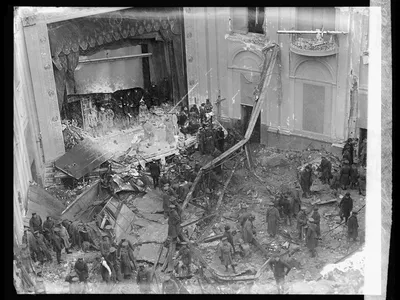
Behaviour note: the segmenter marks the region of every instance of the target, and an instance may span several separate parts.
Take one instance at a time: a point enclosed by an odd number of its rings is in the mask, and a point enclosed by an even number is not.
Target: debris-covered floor
[[[259,293],[277,293],[273,274],[268,267],[262,268],[270,255],[285,254],[281,257],[293,267],[286,278],[286,293],[362,293],[363,279],[363,263],[355,264],[351,254],[363,245],[364,237],[365,197],[360,195],[357,190],[349,190],[354,201],[354,210],[359,210],[358,221],[360,226],[358,242],[350,243],[346,241],[347,227],[339,225],[340,221],[338,204],[345,191],[340,190],[336,198],[328,185],[324,185],[316,178],[311,188],[312,197],[301,199],[309,216],[314,206],[318,206],[321,217],[321,233],[322,237],[317,248],[317,257],[312,258],[303,241],[297,239],[296,220],[292,219],[291,226],[281,221],[278,235],[272,239],[267,233],[266,214],[267,204],[277,192],[294,185],[297,180],[297,171],[306,163],[310,162],[317,167],[323,154],[328,157],[334,170],[339,168],[339,159],[331,154],[317,150],[283,151],[258,145],[251,145],[250,150],[256,176],[249,170],[243,154],[224,162],[222,175],[213,178],[224,183],[233,169],[236,160],[238,164],[228,185],[216,216],[186,227],[184,232],[194,243],[196,253],[193,257],[192,275],[187,278],[174,274],[185,292],[210,294],[221,293],[236,294]],[[124,237],[135,246],[134,254],[137,261],[146,263],[152,270],[154,263],[159,259],[152,286],[152,293],[159,293],[165,277],[165,267],[168,250],[165,246],[159,258],[159,250],[167,238],[168,223],[163,214],[162,200],[163,190],[153,189],[149,174],[145,171],[142,175],[122,161],[114,163],[115,171],[114,189],[118,196],[110,196],[103,190],[101,180],[78,183],[73,189],[61,188],[62,183],[46,190],[63,204],[64,213],[58,217],[87,221],[104,227],[104,218],[114,225],[114,233],[117,241]],[[41,278],[31,274],[33,279],[42,278],[46,293],[66,293],[71,288],[65,279],[78,256],[83,256],[90,270],[87,285],[81,284],[82,293],[139,293],[135,276],[117,283],[104,284],[95,265],[95,258],[99,256],[99,251],[89,250],[86,254],[80,249],[73,249],[73,254],[66,254],[63,249],[61,264],[47,262],[41,267],[37,264],[35,268],[41,269]],[[213,240],[212,236],[221,236],[225,225],[230,225],[232,231],[237,231],[234,240],[237,249],[245,249],[240,245],[241,229],[237,221],[242,203],[249,205],[248,209],[255,217],[256,239],[265,250],[264,254],[252,244],[245,255],[235,254],[233,259],[236,266],[237,274],[225,271],[216,254],[220,239]],[[208,197],[192,200],[184,211],[182,223],[187,224],[208,214],[202,208],[214,206],[222,191],[222,185],[215,184],[210,187]],[[168,163],[162,168],[172,181],[177,177],[188,176],[193,169],[194,161],[206,163],[213,158],[195,152],[190,155],[176,155],[179,161],[184,161],[188,168],[181,168],[173,162]],[[174,188],[177,193],[185,192],[183,181],[176,180]],[[328,266],[342,260],[346,263],[350,260],[350,267]],[[46,211],[41,214],[43,219],[52,211]],[[54,208],[53,214],[60,214],[60,208]],[[63,194],[69,196],[68,202]]]

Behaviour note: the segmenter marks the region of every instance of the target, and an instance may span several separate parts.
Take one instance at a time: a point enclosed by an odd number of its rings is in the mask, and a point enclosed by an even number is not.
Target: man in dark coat
[[[350,215],[351,210],[352,212],[353,206],[353,201],[351,197],[349,192],[348,191],[342,199],[339,205],[340,209],[340,217],[342,222],[344,217],[346,224],[348,219],[348,218]]]
[[[322,157],[320,166],[319,167],[320,170],[322,174],[321,175],[321,182],[324,184],[328,183],[329,181],[332,177],[331,171],[332,165],[330,161],[325,158],[327,157]]]
[[[358,236],[358,230],[359,224],[358,226],[357,214],[359,214],[355,211],[353,211],[347,222],[348,228],[348,234],[347,238],[349,242],[351,238],[355,242]]]
[[[206,115],[205,103],[202,103],[199,110],[199,114],[201,123],[202,125],[205,121],[206,117],[205,113]]]
[[[119,255],[121,259],[121,271],[124,276],[124,278],[130,278],[132,274],[131,259],[131,255],[129,255],[129,246],[127,241],[123,241],[121,246],[122,246],[119,251],[120,252]]]
[[[303,195],[301,196],[308,198],[310,194],[310,188],[312,184],[312,167],[311,165],[307,165],[303,171],[301,172],[300,179],[300,184],[303,191]]]
[[[275,237],[275,236],[277,232],[280,219],[278,210],[274,205],[274,203],[270,202],[272,203],[269,203],[270,208],[267,210],[266,217],[266,221],[268,225],[268,229],[267,230],[270,236]]]
[[[348,160],[345,160],[343,165],[340,171],[340,180],[341,186],[343,190],[346,190],[347,188],[350,184],[350,168],[348,164]]]
[[[139,270],[137,274],[137,277],[136,281],[139,286],[139,289],[141,293],[147,294],[151,292],[151,287],[150,287],[152,276],[151,272],[143,265],[145,264],[139,264]]]
[[[120,256],[120,252],[122,248],[123,243],[126,242],[128,246],[127,245],[128,255],[130,260],[133,264],[134,269],[136,270],[137,268],[137,262],[135,258],[133,253],[135,249],[130,241],[125,239],[126,238],[122,238],[120,242],[118,243],[117,250],[117,254],[118,258]]]
[[[205,141],[206,143],[205,128],[203,127],[201,127],[198,132],[198,148],[199,150],[202,155],[205,153]]]
[[[302,240],[303,238],[303,229],[307,224],[307,217],[305,211],[305,207],[301,207],[301,209],[297,216],[297,228],[299,235],[299,239]]]
[[[40,262],[39,257],[41,256],[39,252],[40,252],[39,248],[38,247],[36,239],[33,233],[31,232],[29,227],[25,227],[24,230],[24,234],[22,239],[23,243],[27,244],[28,245],[32,261],[36,262],[38,259]]]
[[[74,269],[79,278],[79,281],[82,282],[86,282],[88,278],[88,268],[87,264],[83,259],[81,256],[77,261],[74,266]]]
[[[218,249],[218,254],[222,264],[224,265],[226,269],[225,271],[228,272],[228,267],[230,264],[232,268],[234,273],[236,273],[236,272],[232,259],[233,252],[233,248],[232,247],[228,241],[227,237],[223,237],[222,240],[223,244]]]
[[[349,161],[350,165],[353,164],[353,157],[354,149],[353,142],[351,138],[349,138],[346,142],[342,150],[343,159],[345,159]]]
[[[282,294],[280,293],[284,291],[285,276],[287,276],[287,275],[291,269],[291,267],[285,262],[281,260],[278,255],[278,257],[274,258],[273,257],[269,263],[269,265],[274,274],[274,275],[278,289],[278,294]]]
[[[284,218],[286,224],[287,220],[290,226],[291,226],[292,205],[286,194],[282,193],[281,193],[279,197],[278,204],[281,209],[282,213],[279,215]]]
[[[356,165],[354,164],[353,163],[350,167],[350,189],[355,189],[358,183],[358,170]]]
[[[306,237],[306,245],[309,250],[311,253],[311,257],[315,257],[316,255],[316,248],[318,244],[316,229],[316,225],[314,219],[310,218],[309,221]]]
[[[112,272],[111,279],[111,280],[115,282],[117,281],[121,282],[123,278],[122,276],[121,269],[121,265],[120,261],[117,256],[117,252],[115,247],[111,247],[110,249],[110,253],[108,255],[106,259],[109,264],[110,267]]]
[[[58,264],[62,263],[61,258],[61,252],[64,247],[64,244],[62,239],[59,234],[60,232],[60,228],[56,228],[58,227],[54,228],[54,232],[51,236],[52,244],[53,244],[53,248],[56,253],[56,256]]]
[[[165,279],[162,285],[162,294],[179,294],[179,290],[178,286],[175,281],[172,280],[170,276],[171,275],[166,275]]]
[[[32,216],[29,222],[29,225],[32,233],[36,232],[34,231],[38,231],[42,232],[42,221],[41,217],[34,212],[33,214],[32,212]]]
[[[154,190],[158,185],[159,187],[159,179],[161,171],[160,168],[159,164],[157,162],[153,161],[154,162],[151,162],[149,167],[151,175],[151,176],[153,180]]]
[[[223,235],[225,237],[227,237],[228,241],[232,246],[234,254],[236,252],[235,249],[233,238],[232,234],[230,230],[230,226],[228,225],[226,225],[224,229],[225,229],[225,231]]]
[[[244,242],[249,244],[253,242],[254,236],[253,232],[255,232],[253,225],[254,216],[252,214],[246,221],[243,227],[243,231],[242,233]]]
[[[43,262],[43,256],[45,256],[47,260],[47,261],[52,262],[52,259],[49,248],[48,247],[46,244],[44,236],[38,231],[36,231],[35,234],[35,236],[38,248],[40,255],[39,262],[40,260],[42,264]]]
[[[100,251],[102,256],[106,258],[110,252],[111,244],[108,235],[104,235],[100,244]]]
[[[251,213],[247,211],[248,206],[246,205],[248,204],[245,204],[241,205],[241,210],[242,210],[239,216],[238,221],[242,229],[242,233],[243,232],[243,228],[245,223],[247,220],[251,215]]]
[[[291,209],[293,217],[296,217],[300,210],[302,204],[301,199],[300,187],[297,182],[296,185],[294,188],[290,188],[287,193],[289,199],[291,198],[293,199],[289,201],[292,203],[292,207]]]
[[[320,237],[320,219],[321,219],[320,215],[318,211],[318,207],[314,207],[312,216],[311,216],[314,220],[316,225],[316,229],[317,237]]]
[[[43,224],[43,233],[46,240],[50,242],[51,241],[51,237],[53,234],[53,229],[55,225],[55,223],[51,216],[47,216],[47,218]]]
[[[219,127],[216,133],[216,137],[217,147],[221,152],[224,152],[224,147],[225,137],[223,129],[220,127]]]

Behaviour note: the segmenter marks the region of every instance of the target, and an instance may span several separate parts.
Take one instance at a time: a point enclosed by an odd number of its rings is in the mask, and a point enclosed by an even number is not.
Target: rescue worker
[[[125,279],[130,278],[132,274],[131,260],[130,258],[128,246],[129,247],[127,240],[122,243],[122,248],[120,249],[121,265],[121,271],[124,276]]]
[[[112,273],[111,269],[108,263],[104,257],[101,257],[100,264],[100,269],[102,278],[107,284],[108,282],[109,284]]]
[[[120,250],[124,242],[127,242],[128,246],[127,251],[128,249],[128,254],[129,258],[132,263],[135,270],[137,270],[137,262],[133,254],[135,249],[130,241],[125,239],[126,238],[122,238],[118,245],[117,252],[117,256],[121,255],[120,254]]]
[[[184,239],[182,235],[181,223],[181,219],[178,213],[174,204],[170,204],[169,208],[170,208],[169,216],[168,221],[168,236],[169,236],[174,240],[175,240],[179,237],[181,240],[185,240]]]
[[[296,183],[294,188],[290,188],[288,191],[288,198],[291,198],[292,208],[291,207],[292,214],[295,218],[296,217],[300,210],[302,204],[301,202],[301,198],[300,187],[298,183]]]
[[[211,113],[213,109],[213,107],[210,101],[210,99],[206,99],[206,102],[204,108],[205,108],[205,112],[207,113]]]
[[[238,220],[243,232],[243,227],[246,221],[251,215],[251,213],[247,211],[248,206],[245,203],[241,205],[241,210],[242,210]]]
[[[181,242],[182,246],[183,245],[178,252],[178,253],[175,259],[177,259],[181,258],[182,260],[183,266],[186,271],[186,274],[189,276],[191,273],[191,268],[190,268],[192,260],[192,257],[190,249],[187,243],[188,242]]]
[[[146,267],[144,264],[139,264],[139,268],[136,281],[139,286],[139,289],[141,293],[147,294],[151,292],[151,286],[150,288],[151,280],[151,273]]]
[[[303,229],[307,224],[307,217],[305,211],[305,207],[303,206],[297,216],[297,229],[299,233],[299,239],[302,240],[303,238]]]
[[[274,274],[274,277],[276,281],[276,284],[278,288],[278,294],[282,294],[280,293],[284,292],[285,276],[287,276],[291,268],[287,263],[281,260],[279,256],[275,257],[270,260],[269,265]],[[286,268],[286,273],[285,271]]]
[[[252,221],[255,219],[253,215],[251,215],[246,221],[243,227],[243,239],[245,243],[252,243],[254,238],[253,233],[254,230]]]
[[[277,208],[275,207],[273,202],[270,202],[269,205],[270,206],[266,214],[266,221],[268,225],[268,229],[267,230],[269,234],[271,237],[275,237],[276,234],[278,229],[278,222],[280,221],[279,212]]]
[[[47,218],[44,222],[42,228],[43,226],[43,232],[44,236],[48,242],[51,242],[51,237],[53,234],[53,229],[55,225],[55,223],[51,216],[47,216]]]
[[[64,247],[63,241],[59,234],[60,232],[60,228],[56,227],[55,229],[54,227],[54,232],[51,237],[52,242],[54,251],[56,252],[56,258],[59,265],[62,262],[61,259],[61,252]]]
[[[234,254],[235,252],[236,254],[236,252],[235,248],[232,234],[230,230],[230,226],[228,225],[226,225],[224,229],[225,231],[223,235],[225,237],[227,237],[228,241],[232,246]]]
[[[156,162],[154,161],[150,163],[149,167],[151,175],[151,176],[153,180],[154,189],[156,189],[157,186],[159,186],[159,179],[161,171],[160,168],[159,164]]]
[[[36,231],[42,232],[42,221],[41,217],[34,212],[32,214],[31,220],[30,218],[29,225],[32,233],[34,233]]]
[[[236,273],[236,272],[232,259],[233,252],[233,248],[232,247],[228,241],[227,237],[223,237],[222,240],[223,243],[221,247],[219,249],[218,247],[219,253],[218,253],[222,264],[224,265],[226,269],[225,271],[228,272],[228,267],[230,264],[232,268],[234,273]]]
[[[179,294],[179,290],[178,286],[175,281],[172,280],[170,275],[166,275],[165,279],[162,285],[162,294]]]
[[[204,124],[206,116],[204,115],[206,114],[205,103],[202,103],[199,110],[199,113],[201,124]]]
[[[358,176],[359,178],[357,166],[354,164],[353,163],[350,167],[350,189],[355,189],[358,183]]]
[[[79,281],[82,282],[86,282],[88,278],[88,267],[87,263],[83,260],[83,257],[79,257],[77,261],[74,266],[74,269],[79,278]]]
[[[342,199],[339,205],[340,209],[340,214],[341,222],[343,221],[343,217],[345,219],[345,223],[347,223],[348,218],[350,215],[351,210],[352,212],[353,206],[353,201],[351,197],[349,192],[348,191]]]
[[[354,148],[351,137],[346,142],[343,148],[342,153],[343,159],[348,160],[350,164],[353,164],[353,158]]]
[[[121,271],[120,262],[117,256],[116,249],[115,247],[111,247],[110,249],[110,253],[108,255],[106,259],[110,266],[112,272],[111,279],[111,280],[115,282],[117,281],[121,282],[122,280],[122,276]]]
[[[321,182],[324,184],[328,183],[329,181],[332,177],[331,171],[332,165],[330,161],[324,157],[322,157],[320,167],[319,165],[319,169],[321,172]]]
[[[350,168],[348,164],[350,162],[347,160],[345,160],[343,165],[340,171],[340,182],[342,190],[346,190],[350,184]]]
[[[219,127],[216,133],[216,139],[217,149],[218,147],[219,151],[224,152],[224,139],[225,141],[224,135],[225,137],[222,127]]]
[[[366,171],[364,167],[360,166],[358,170],[359,177],[358,178],[358,187],[359,195],[363,195],[362,191],[363,192],[365,192],[366,188]]]
[[[316,227],[316,231],[318,239],[320,236],[320,219],[321,219],[320,215],[318,211],[318,207],[314,207],[312,217],[315,221]]]
[[[311,254],[311,257],[315,257],[316,255],[316,248],[318,243],[317,239],[316,226],[315,222],[313,218],[309,218],[309,222],[307,230],[306,239],[306,245],[309,250]]]
[[[32,261],[36,262],[41,260],[37,259],[41,256],[37,243],[36,239],[34,235],[30,230],[30,227],[24,226],[24,233],[22,241],[26,244],[28,245],[28,247]]]
[[[110,252],[111,244],[108,235],[104,234],[102,238],[102,240],[100,244],[100,251],[102,256],[106,258]]]
[[[52,258],[48,247],[47,247],[44,236],[38,231],[35,231],[34,235],[35,235],[36,240],[38,248],[38,253],[40,253],[39,261],[43,264],[43,256],[45,256],[48,262],[52,262]]]
[[[199,109],[198,109],[196,104],[193,104],[192,107],[191,107],[189,112],[192,112],[195,113],[198,117],[199,113]]]
[[[347,238],[349,242],[351,238],[355,242],[358,236],[358,229],[359,227],[357,217],[358,212],[354,211],[353,211],[347,222],[348,232]]]
[[[288,222],[291,227],[291,221],[292,209],[291,211],[292,204],[288,198],[285,194],[281,193],[278,204],[282,211],[282,214],[280,214],[285,220],[286,225]]]
[[[69,241],[69,235],[67,230],[63,225],[61,221],[60,221],[56,224],[56,228],[60,228],[59,235],[63,241],[64,246],[67,254],[71,254],[72,252],[70,251],[71,245],[71,244]]]
[[[304,197],[309,198],[310,194],[310,188],[312,185],[312,167],[309,163],[301,173],[300,176],[300,184],[303,191],[302,197]]]

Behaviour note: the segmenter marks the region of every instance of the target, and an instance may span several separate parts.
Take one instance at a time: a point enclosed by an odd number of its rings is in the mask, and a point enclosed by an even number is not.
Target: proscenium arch
[[[334,72],[332,68],[329,64],[322,60],[316,59],[307,59],[298,63],[294,69],[294,76],[299,79],[307,79],[315,81],[324,81],[333,84],[335,84],[334,76]],[[322,78],[316,73],[322,74],[323,76]],[[308,75],[302,75],[306,73]],[[315,66],[315,68],[312,67]]]

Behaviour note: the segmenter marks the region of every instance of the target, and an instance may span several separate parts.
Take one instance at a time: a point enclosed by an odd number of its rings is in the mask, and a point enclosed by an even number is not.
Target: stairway
[[[44,187],[48,187],[55,184],[56,183],[55,180],[54,175],[56,171],[56,170],[53,164],[55,163],[53,162],[49,162],[45,164],[45,168],[44,183]]]

